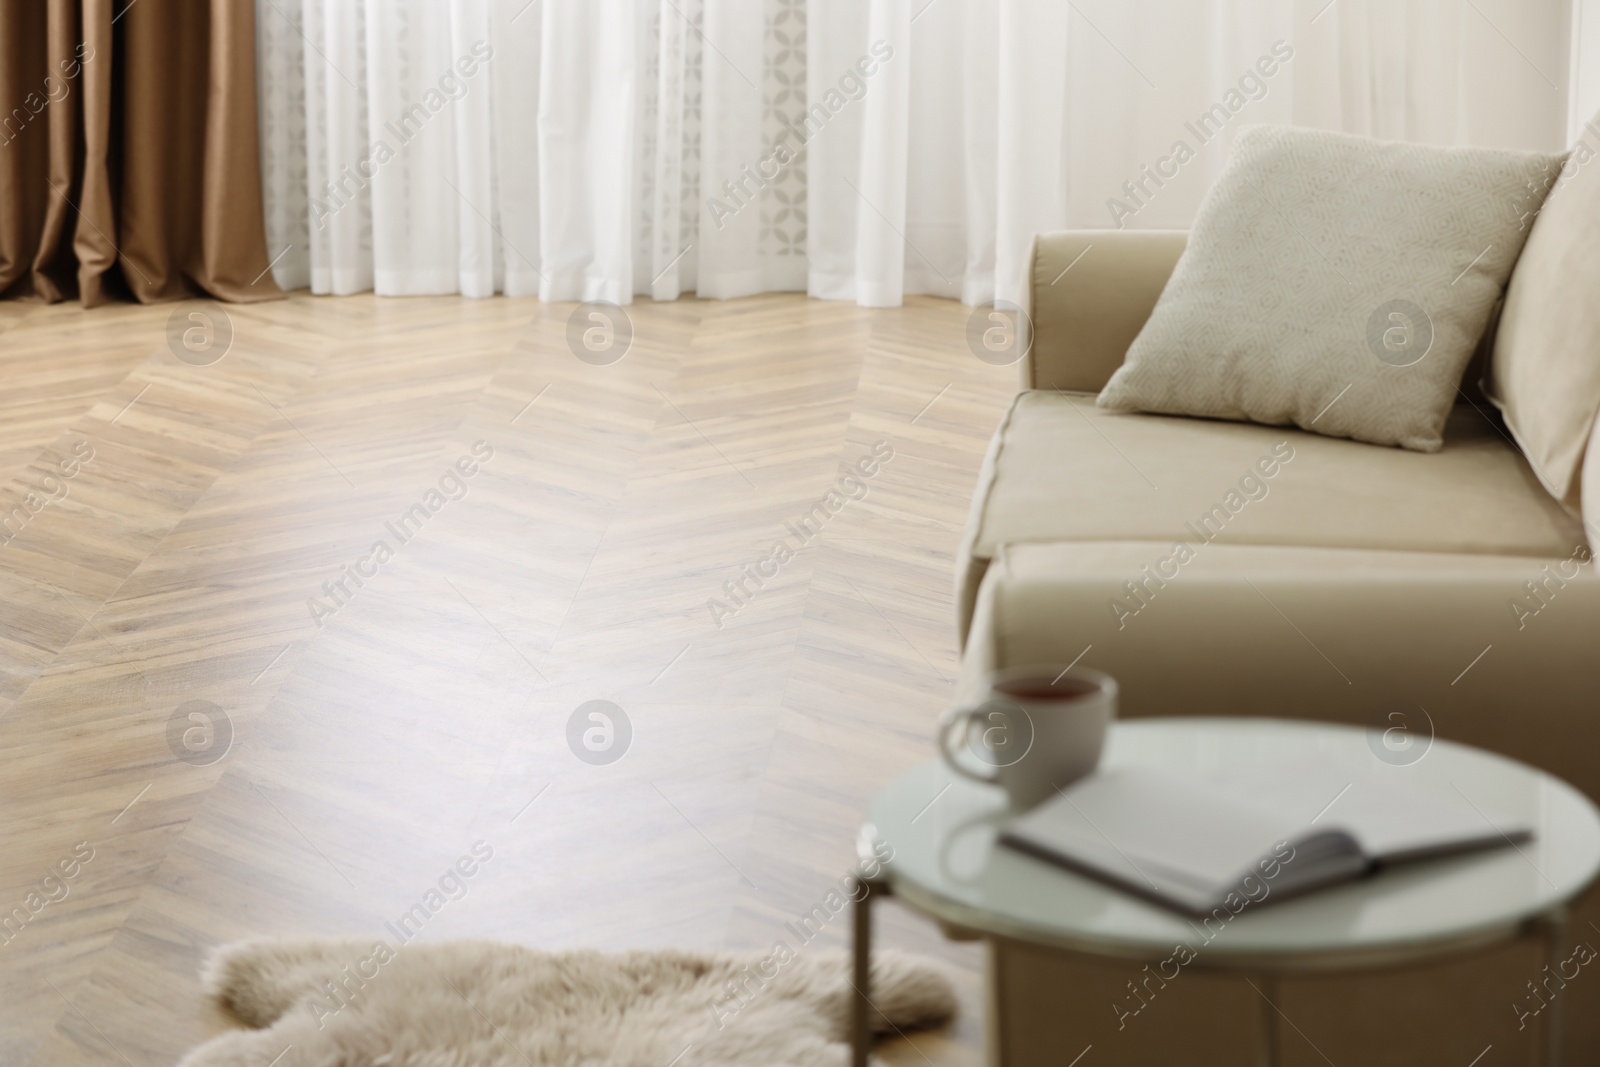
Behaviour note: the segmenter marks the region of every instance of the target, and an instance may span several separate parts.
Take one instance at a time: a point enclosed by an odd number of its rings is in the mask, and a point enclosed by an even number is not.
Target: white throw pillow
[[[1228,165],[1200,208],[1189,243],[1151,316],[1099,398],[1101,408],[1298,425],[1315,433],[1436,452],[1463,374],[1563,156],[1527,152],[1395,143],[1302,128],[1254,125],[1240,130]]]
[[[1594,164],[1595,149],[1580,139],[1533,225],[1509,285],[1487,383],[1490,398],[1500,407],[1510,431],[1547,490],[1571,512],[1589,514],[1600,507],[1588,499],[1590,478],[1585,453],[1600,405],[1600,165]],[[1585,138],[1600,133],[1599,115],[1586,126]]]

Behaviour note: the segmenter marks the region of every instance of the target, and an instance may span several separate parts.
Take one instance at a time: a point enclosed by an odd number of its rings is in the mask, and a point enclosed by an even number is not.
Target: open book
[[[1286,898],[1319,886],[1351,880],[1384,865],[1527,840],[1532,827],[1491,812],[1461,796],[1430,792],[1391,777],[1362,778],[1339,787],[1323,768],[1287,768],[1230,789],[1147,769],[1117,768],[1092,774],[1009,824],[1000,835],[1003,843],[1190,914],[1205,915],[1220,907]]]

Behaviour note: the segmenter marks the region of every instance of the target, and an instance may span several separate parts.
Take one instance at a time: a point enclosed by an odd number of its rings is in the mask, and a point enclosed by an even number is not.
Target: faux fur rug
[[[207,989],[252,1028],[220,1035],[190,1052],[179,1067],[666,1067],[803,1067],[848,1065],[849,960],[841,953],[711,954],[669,951],[551,953],[502,943],[471,941],[401,947],[353,941],[251,941],[223,948],[203,975]],[[871,994],[884,1032],[942,1024],[956,1011],[956,997],[946,977],[926,963],[892,953],[875,953]]]

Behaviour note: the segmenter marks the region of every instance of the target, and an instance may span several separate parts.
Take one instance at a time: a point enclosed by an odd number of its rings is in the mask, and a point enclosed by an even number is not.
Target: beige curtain
[[[155,303],[203,293],[227,301],[256,301],[282,297],[270,273],[262,223],[256,100],[254,12],[251,0],[6,0],[0,4],[0,295],[57,301],[77,296],[88,307],[119,298]]]

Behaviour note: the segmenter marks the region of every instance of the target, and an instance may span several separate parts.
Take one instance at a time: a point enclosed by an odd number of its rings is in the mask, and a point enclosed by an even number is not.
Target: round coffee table
[[[1537,931],[1555,960],[1564,946],[1565,905],[1589,887],[1600,868],[1600,814],[1586,797],[1561,780],[1513,760],[1460,744],[1435,739],[1427,750],[1395,762],[1369,730],[1348,726],[1290,720],[1175,718],[1118,722],[1108,740],[1101,767],[1137,766],[1223,780],[1312,758],[1338,770],[1354,790],[1382,776],[1400,776],[1411,783],[1532,824],[1533,840],[1469,854],[1401,865],[1362,880],[1240,912],[1217,939],[1208,942],[1188,966],[1260,976],[1262,1062],[1277,1063],[1276,981],[1281,975],[1405,966],[1491,946]],[[873,798],[861,842],[864,858],[884,842],[894,855],[855,907],[855,1064],[866,1064],[870,993],[868,987],[872,896],[886,892],[965,935],[1034,945],[1091,956],[1153,963],[1170,956],[1176,943],[1196,940],[1192,919],[996,843],[997,831],[1011,814],[1001,791],[954,775],[936,759],[895,779]],[[1558,997],[1542,1013],[1544,1062],[1558,1063]]]

